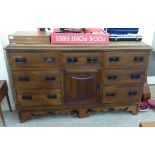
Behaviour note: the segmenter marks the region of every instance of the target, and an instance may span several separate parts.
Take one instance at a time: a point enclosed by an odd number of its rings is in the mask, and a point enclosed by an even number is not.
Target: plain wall
[[[5,52],[2,47],[1,41],[1,37],[0,39],[0,80],[6,80],[7,82],[8,88],[8,92],[11,103],[12,108],[14,111],[15,107],[15,106],[13,98],[11,89],[7,70],[6,56]],[[5,97],[2,103],[2,109],[4,110],[8,110],[8,105],[6,103],[6,97]]]
[[[155,30],[154,33],[152,42],[152,46],[154,53],[155,51]]]
[[[153,41],[153,36],[155,28],[154,13],[154,6],[153,1],[144,1],[126,0],[128,1],[120,0],[115,1],[111,0],[106,1],[102,0],[94,0],[88,1],[80,0],[76,1],[70,0],[46,0],[42,1],[24,0],[14,0],[12,1],[8,0],[3,1],[5,2],[0,2],[0,39],[1,37],[0,46],[0,79],[6,79],[9,87],[9,95],[14,108],[13,96],[12,98],[11,92],[8,75],[6,64],[5,52],[3,49],[8,43],[8,34],[18,30],[37,30],[38,27],[48,27],[52,28],[59,27],[98,27],[102,28],[109,27],[139,27],[140,29],[139,33],[143,36],[143,41],[155,47],[155,43]],[[7,107],[2,107],[5,109]]]

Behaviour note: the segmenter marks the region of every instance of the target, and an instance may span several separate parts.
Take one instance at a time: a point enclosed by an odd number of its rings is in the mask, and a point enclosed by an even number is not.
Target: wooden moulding
[[[79,109],[81,108],[73,109],[63,109],[47,111],[40,111],[42,110],[34,111],[21,111],[17,112],[19,113],[19,118],[21,123],[22,123],[29,119],[33,116],[40,116],[47,115],[49,113],[53,113],[57,115],[67,115],[72,114],[76,115],[80,118],[83,118],[89,116],[90,112],[92,111],[99,112],[108,111],[109,109],[120,110],[125,110],[129,112],[130,112],[135,115],[136,114],[138,113],[138,105],[133,105],[129,106],[119,106],[100,108],[102,107],[96,108],[85,108]]]

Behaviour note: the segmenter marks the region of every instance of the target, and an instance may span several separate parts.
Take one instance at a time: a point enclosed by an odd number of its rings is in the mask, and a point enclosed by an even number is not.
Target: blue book
[[[107,32],[110,34],[137,34],[139,29],[140,28],[107,28]]]

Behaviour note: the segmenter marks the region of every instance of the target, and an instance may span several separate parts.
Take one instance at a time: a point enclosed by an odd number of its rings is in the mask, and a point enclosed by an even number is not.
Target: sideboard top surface
[[[32,50],[34,49],[39,50],[46,50],[44,49],[51,50],[97,50],[120,49],[146,49],[150,50],[152,49],[151,46],[150,46],[143,42],[135,41],[121,41],[117,42],[110,42],[109,44],[105,45],[92,45],[94,44],[89,45],[75,44],[74,45],[70,44],[10,44],[4,48],[7,50],[23,50],[21,49],[26,50],[27,48],[27,50],[31,49]]]

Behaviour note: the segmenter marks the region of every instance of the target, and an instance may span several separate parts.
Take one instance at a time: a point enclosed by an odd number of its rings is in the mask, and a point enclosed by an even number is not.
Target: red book
[[[103,31],[100,32],[98,31],[91,33],[59,33],[59,29],[55,29],[53,33],[51,35],[51,43],[54,44],[108,44],[109,42],[109,34]]]

